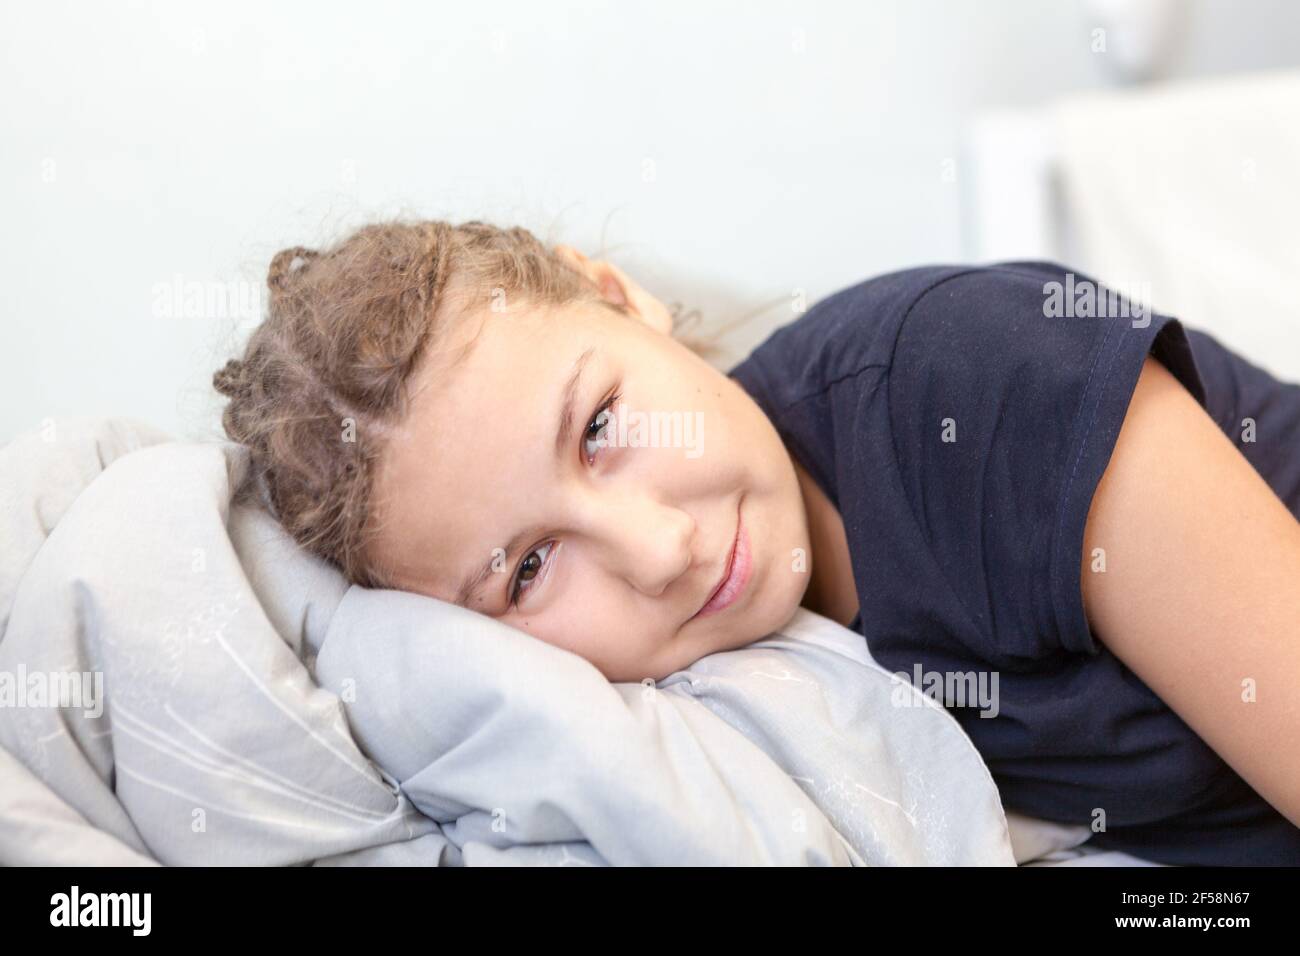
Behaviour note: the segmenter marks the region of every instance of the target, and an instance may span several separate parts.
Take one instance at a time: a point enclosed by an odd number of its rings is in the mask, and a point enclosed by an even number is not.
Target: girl
[[[213,383],[231,399],[222,419],[230,439],[247,444],[265,501],[293,537],[363,586],[407,589],[475,609],[588,659],[611,681],[658,680],[710,653],[744,646],[779,628],[801,605],[861,632],[874,658],[896,673],[996,674],[1000,698],[993,709],[945,700],[989,765],[1008,810],[1093,828],[1092,843],[1167,864],[1300,864],[1300,386],[1282,383],[1175,318],[1136,310],[1062,316],[1059,289],[1086,289],[1107,302],[1092,280],[1049,263],[924,267],[883,275],[837,292],[777,331],[726,376],[679,338],[669,309],[616,267],[567,247],[547,248],[525,230],[432,221],[371,224],[326,251],[286,249],[271,262],[269,315]],[[637,416],[692,415],[700,424],[694,451],[615,427]]]

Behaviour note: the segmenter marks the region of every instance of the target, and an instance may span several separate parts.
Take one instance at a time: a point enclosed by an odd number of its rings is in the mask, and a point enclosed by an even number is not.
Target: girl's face
[[[615,267],[559,248],[613,300],[627,303],[628,317],[594,303],[560,309],[514,308],[464,319],[453,335],[478,338],[455,367],[430,357],[413,376],[411,415],[386,448],[375,478],[374,516],[379,529],[370,553],[393,570],[397,587],[461,604],[586,658],[611,681],[659,680],[712,652],[745,646],[777,629],[794,614],[808,586],[811,567],[808,521],[794,463],[769,419],[740,386],[671,337],[667,310]],[[696,617],[724,576],[740,521],[748,538],[751,569],[748,584],[730,606]]]

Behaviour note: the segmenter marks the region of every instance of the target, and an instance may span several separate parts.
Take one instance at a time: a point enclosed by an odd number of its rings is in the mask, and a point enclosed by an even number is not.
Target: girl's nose
[[[658,596],[688,571],[693,562],[697,521],[686,511],[643,494],[623,496],[606,503],[608,507],[600,528],[593,532],[597,539],[605,542],[612,572],[631,582],[638,590],[650,596]]]

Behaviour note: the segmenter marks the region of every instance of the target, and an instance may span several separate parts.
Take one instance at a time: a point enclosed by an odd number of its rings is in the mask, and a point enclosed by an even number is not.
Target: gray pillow
[[[711,655],[655,684],[611,684],[586,660],[474,612],[420,594],[351,588],[343,598],[315,660],[316,678],[343,699],[352,731],[364,751],[396,778],[416,807],[439,822],[469,863],[484,862],[523,845],[545,844],[551,857],[618,864],[1015,864],[999,795],[984,763],[955,719],[929,698],[872,662],[860,635],[801,607],[781,630],[745,648]]]

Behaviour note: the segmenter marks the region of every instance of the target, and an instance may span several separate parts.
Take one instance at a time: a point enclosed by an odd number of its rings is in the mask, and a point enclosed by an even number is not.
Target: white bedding
[[[0,706],[0,863],[335,864],[1011,864],[1080,842],[1079,829],[1055,834],[1006,817],[984,764],[952,716],[872,662],[859,635],[801,608],[780,632],[741,650],[711,656],[653,686],[610,684],[587,662],[490,619],[418,594],[350,588],[334,568],[300,551],[264,510],[230,501],[247,471],[246,451],[233,443],[183,443],[127,418],[50,421],[0,450],[0,673],[103,675],[102,716],[85,707]]]

